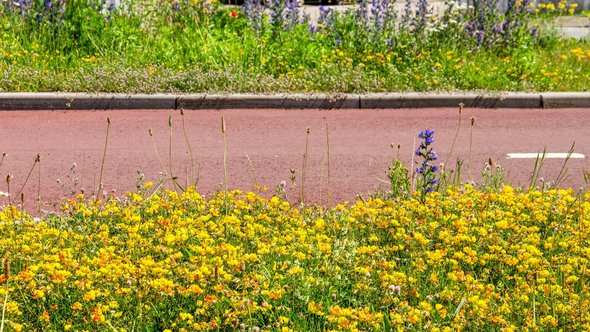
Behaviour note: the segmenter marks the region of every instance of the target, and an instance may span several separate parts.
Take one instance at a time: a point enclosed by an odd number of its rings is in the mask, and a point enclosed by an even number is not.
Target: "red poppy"
[[[238,15],[237,11],[233,10],[232,10],[230,14],[230,15],[232,18],[236,18]]]

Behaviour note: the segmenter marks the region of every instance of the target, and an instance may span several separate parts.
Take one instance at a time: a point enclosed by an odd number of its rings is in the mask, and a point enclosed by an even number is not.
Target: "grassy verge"
[[[319,19],[313,22],[301,15],[299,8],[285,0],[278,0],[269,5],[249,0],[241,7],[231,8],[203,2],[173,2],[154,6],[139,2],[117,7],[95,0],[87,1],[73,0],[64,5],[60,2],[33,1],[24,9],[11,2],[0,3],[0,91],[198,92],[349,92],[482,90],[499,91],[587,91],[590,74],[590,45],[587,41],[561,40],[542,26],[535,26],[535,13],[523,2],[518,2],[505,14],[499,13],[491,2],[479,1],[477,7],[468,9],[453,4],[440,18],[434,18],[425,0],[414,10],[393,12],[394,1],[374,0],[344,13],[338,13],[327,7],[321,9]]]

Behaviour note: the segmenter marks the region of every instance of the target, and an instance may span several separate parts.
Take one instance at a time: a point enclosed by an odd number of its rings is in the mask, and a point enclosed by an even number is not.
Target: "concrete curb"
[[[359,95],[333,95],[333,96],[322,94],[307,95],[303,94],[271,95],[235,94],[230,95],[214,94],[204,94],[200,95],[179,95],[178,98],[177,108],[192,109],[232,109],[247,108],[282,109],[330,109],[359,108]]]
[[[560,93],[552,92],[542,93],[542,100],[544,108],[590,108],[590,93],[580,93],[564,92]]]
[[[276,94],[272,95],[238,94],[134,94],[131,95],[99,93],[95,94],[81,93],[0,93],[0,110],[112,110],[135,109],[188,109],[192,110],[207,109],[246,109],[250,108],[269,109],[341,109],[428,108],[456,107],[462,102],[466,107],[481,108],[590,108],[590,92],[507,93],[496,93],[480,94],[472,93],[382,93],[360,94]]]
[[[373,109],[376,108],[420,108],[455,107],[462,103],[467,107],[480,108],[543,108],[541,103],[542,97],[538,94],[510,93],[493,95],[493,94],[486,95],[473,93],[457,94],[439,94],[407,93],[403,94],[397,93],[389,94],[370,94],[361,96],[361,108]],[[589,94],[586,98],[590,98]]]
[[[0,93],[0,110],[95,110],[118,109],[172,109],[176,108],[177,96],[164,94],[136,94],[132,95],[116,94],[106,94],[100,93],[96,94],[78,93]]]

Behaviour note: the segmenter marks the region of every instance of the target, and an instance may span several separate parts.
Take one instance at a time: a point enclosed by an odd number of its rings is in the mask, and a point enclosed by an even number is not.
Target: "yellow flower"
[[[97,59],[96,58],[95,56],[85,56],[80,59],[84,62],[93,62]]]
[[[189,292],[193,294],[203,294],[204,291],[197,285],[192,285],[186,290]]]
[[[46,296],[45,295],[44,291],[39,289],[35,289],[33,292],[33,299],[42,299]]]
[[[85,293],[83,298],[86,302],[94,300],[98,294],[95,290],[91,290]]]
[[[79,302],[74,302],[71,307],[74,310],[81,310],[82,308],[82,304]]]
[[[308,311],[313,314],[315,315],[322,316],[324,315],[323,309],[324,309],[322,305],[314,301],[310,301],[308,304]]]

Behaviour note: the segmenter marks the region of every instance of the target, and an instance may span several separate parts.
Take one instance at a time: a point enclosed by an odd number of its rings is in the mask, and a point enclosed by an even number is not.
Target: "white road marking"
[[[542,153],[508,153],[507,156],[508,159],[535,159],[538,157],[542,157]],[[545,159],[564,159],[568,157],[568,153],[545,153]],[[579,153],[572,153],[570,157],[572,159],[584,159],[586,155]]]

